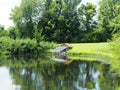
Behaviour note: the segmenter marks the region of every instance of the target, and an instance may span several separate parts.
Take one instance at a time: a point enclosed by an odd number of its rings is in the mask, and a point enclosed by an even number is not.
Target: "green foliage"
[[[107,36],[105,38],[105,42],[107,39],[111,39],[113,34],[114,33],[118,31],[119,30],[117,30],[119,26],[118,25],[120,24],[116,21],[117,19],[119,23],[119,21],[118,19],[119,17],[118,18],[119,12],[119,10],[118,10],[120,2],[119,0],[101,0],[99,4],[100,6],[99,10],[98,11],[99,26],[100,24],[102,26],[103,30],[104,33],[105,31],[104,35]],[[102,27],[99,28],[97,29],[101,29],[100,28]]]
[[[46,42],[42,42],[38,43],[34,40],[27,39],[19,40],[20,39],[16,40],[16,43],[12,45],[11,50],[11,54],[19,54],[17,55],[21,54],[25,55],[26,54],[41,54],[45,52],[51,48],[55,47],[51,45],[54,45]]]
[[[43,35],[46,37],[44,37],[46,41],[52,41],[60,43],[63,42],[77,42],[78,38],[79,37],[74,37],[77,36],[79,33],[79,20],[77,16],[77,12],[76,7],[80,2],[82,0],[66,0],[68,1],[64,0],[55,0],[51,1],[53,0],[49,0],[47,1],[46,1],[45,5],[45,9],[43,10],[42,17],[41,21],[39,22],[39,26],[43,31]],[[73,37],[75,38],[72,38]]]
[[[14,27],[10,27],[8,28],[9,36],[10,38],[15,39],[18,37],[19,37],[18,30]]]
[[[120,31],[120,15],[117,16],[113,19],[111,21],[109,25],[110,29],[111,27],[112,33],[113,34],[114,34]]]
[[[39,43],[42,41],[43,41],[44,37],[42,35],[42,30],[38,30],[37,26],[35,24],[34,28],[34,32],[35,30],[34,36],[38,44]]]
[[[20,38],[31,38],[31,40],[34,36],[34,24],[37,24],[39,20],[41,12],[41,3],[44,1],[40,0],[22,0],[20,6],[16,6],[12,11],[11,16],[11,18],[15,24],[19,32],[20,36]]]
[[[18,39],[14,42],[16,43],[13,43],[10,51],[12,51],[9,53],[13,54],[17,54],[17,55],[21,54],[25,55],[26,54],[38,53],[40,49],[41,51],[41,48],[40,47],[36,48],[37,46],[36,42],[32,40],[28,39],[23,40],[25,39],[21,40],[23,39],[19,40]]]
[[[37,43],[36,40],[32,39],[33,40],[29,39],[18,39],[14,40],[9,38],[3,37],[1,38],[0,39],[0,53],[3,54],[18,55],[26,55],[30,54],[28,55],[36,54],[40,54],[44,53],[50,49],[54,48],[55,46],[55,44],[54,43],[44,42]]]
[[[0,37],[9,37],[9,32],[5,30],[0,30]]]
[[[114,57],[112,61],[110,62],[112,62],[111,66],[111,70],[116,74],[114,75],[120,75],[120,53],[119,55],[120,51],[120,32],[116,33],[118,34],[114,34],[112,40],[110,44],[112,52],[114,55]]]
[[[120,17],[119,12],[120,14],[120,1],[118,0],[101,0],[99,4],[98,15],[98,19],[96,16],[96,5],[95,5],[91,3],[81,4],[79,8],[78,5],[80,4],[81,0],[22,0],[20,6],[17,6],[12,10],[11,14],[11,18],[15,24],[15,28],[11,28],[11,30],[9,30],[9,35],[12,39],[16,39],[17,37],[24,38],[28,38],[32,39],[35,38],[38,43],[44,40],[47,41],[51,42],[51,41],[59,43],[69,42],[67,43],[76,42],[104,42],[108,40],[109,39],[111,39],[113,34],[118,32],[119,31],[120,23],[119,21]],[[0,33],[1,36],[4,35],[6,36],[4,32]]]
[[[116,34],[113,36],[113,38],[111,44],[111,48],[114,52],[114,54],[118,57],[115,57],[120,59],[119,52],[120,54],[120,47],[119,49],[120,45],[120,32]]]
[[[80,21],[81,22],[81,26],[80,26],[83,31],[88,31],[92,30],[94,25],[95,25],[95,20],[93,18],[96,14],[96,5],[95,5],[91,3],[87,3],[86,5],[82,4],[81,7],[78,8],[78,12]]]
[[[94,18],[94,17],[96,14],[96,5],[95,5],[91,3],[87,3],[86,5],[82,4],[78,9],[78,16],[80,21],[78,22],[80,22],[80,26],[79,31],[80,35],[79,33],[80,42],[94,42],[92,33],[94,28],[95,28],[96,23],[97,24]]]
[[[9,36],[8,30],[7,32],[4,28],[4,26],[0,25],[0,37]]]
[[[106,30],[104,29],[106,28],[103,28],[101,24],[97,24],[96,26],[91,33],[91,38],[90,36],[91,41],[96,42],[105,42],[109,39],[107,38],[111,38],[109,36],[109,32],[108,34]]]
[[[10,50],[10,48],[11,48],[13,43],[15,43],[14,40],[7,37],[1,37],[0,40],[0,54],[8,54]]]
[[[4,30],[4,26],[0,25],[0,30]]]

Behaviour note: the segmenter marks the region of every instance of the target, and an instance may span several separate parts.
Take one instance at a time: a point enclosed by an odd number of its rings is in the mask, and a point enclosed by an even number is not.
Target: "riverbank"
[[[106,64],[110,64],[111,70],[111,71],[115,73],[113,74],[119,76],[120,74],[120,60],[119,60],[116,58],[117,56],[112,49],[111,46],[110,42],[106,42],[104,43],[82,43],[70,44],[70,46],[74,47],[70,50],[68,52],[69,56],[68,54],[69,59],[76,60],[84,60],[91,61],[95,61],[97,60],[102,62]]]
[[[110,44],[107,42],[103,43],[82,43],[70,44],[70,46],[74,47],[72,49],[68,51],[68,54],[71,55],[84,56],[85,59],[86,59],[85,55],[86,56],[90,58],[87,59],[90,59],[90,61],[93,57],[93,55],[95,59],[95,56],[100,56],[108,58],[113,58],[113,56],[114,56],[110,47]]]

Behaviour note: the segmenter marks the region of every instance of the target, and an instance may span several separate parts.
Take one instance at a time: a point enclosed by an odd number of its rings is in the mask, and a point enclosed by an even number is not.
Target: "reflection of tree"
[[[95,68],[93,64],[95,63],[93,62],[82,62],[79,66],[79,71],[80,71],[78,79],[75,83],[75,86],[76,88],[81,90],[82,89],[86,89],[84,88],[91,89],[95,89],[95,90],[100,87],[96,85],[98,85],[98,81],[97,80],[99,75],[99,71]]]
[[[78,73],[74,73],[75,70],[78,71],[78,66],[79,62],[78,65],[76,62],[75,66],[70,65],[70,66],[62,64],[52,65],[49,67],[45,68],[45,67],[43,68],[39,66],[35,68],[20,68],[14,69],[16,68],[10,68],[10,72],[14,80],[14,83],[18,85],[21,85],[21,90],[61,90],[61,87],[64,90],[70,89],[68,90],[74,90],[73,83],[74,80],[77,79]]]
[[[35,69],[29,68],[23,68],[25,69],[20,68],[14,69],[16,68],[11,68],[10,70],[10,74],[11,73],[14,80],[14,82],[16,85],[20,85],[21,86],[21,90],[45,90],[43,89],[44,85],[42,82],[41,84],[41,81],[42,78],[40,70],[36,70],[35,72]]]
[[[78,71],[78,66],[79,62],[78,64],[76,63],[75,67],[72,63],[72,68],[70,64],[69,66],[67,65],[62,65],[64,64],[57,65],[54,67],[50,69],[50,67],[48,70],[48,68],[43,71],[45,72],[42,72],[42,73],[44,77],[44,82],[45,80],[47,85],[46,88],[48,90],[74,90],[73,83],[73,82],[76,78],[77,76],[78,78],[78,72],[77,74],[73,72],[75,71],[73,70]]]
[[[86,89],[86,90],[90,89],[101,90],[115,90],[112,88],[116,86],[112,85],[114,80],[114,84],[116,84],[118,80],[112,79],[109,71],[109,67],[100,63],[96,62],[85,62],[75,61],[68,65],[65,65],[60,63],[52,64],[50,62],[44,65],[39,64],[38,63],[36,67],[16,68],[10,68],[10,72],[13,78],[15,84],[21,86],[21,90],[79,90],[79,89],[81,90]]]
[[[115,86],[116,88],[118,81],[119,83],[120,77],[118,80],[115,76],[114,78],[113,75],[110,71],[110,65],[104,65],[106,64],[102,65],[102,69],[100,70],[102,70],[99,81],[101,89],[102,90],[115,90]],[[118,90],[118,89],[117,88],[117,90]]]

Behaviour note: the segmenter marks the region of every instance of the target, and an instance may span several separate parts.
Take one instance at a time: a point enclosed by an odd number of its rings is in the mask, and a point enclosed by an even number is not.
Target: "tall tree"
[[[111,28],[111,21],[115,22],[112,20],[117,16],[118,16],[119,13],[118,12],[116,9],[116,6],[120,4],[120,0],[101,0],[99,4],[100,8],[99,6],[98,15],[99,25],[102,26],[103,29],[102,29],[106,37],[105,38],[105,42],[107,39],[111,39],[113,32],[114,29]]]
[[[19,37],[18,30],[14,27],[12,26],[7,29],[7,30],[9,33],[9,37],[13,39],[17,39],[15,38]]]
[[[113,18],[109,23],[110,25],[109,26],[111,29],[113,34],[120,32],[120,5],[119,4],[115,6],[116,14],[117,14],[116,17]]]
[[[4,26],[2,25],[0,25],[0,30],[4,30]]]
[[[46,6],[44,11],[42,19],[39,26],[42,25],[43,33],[45,36],[45,40],[49,41],[66,42],[77,42],[77,39],[75,39],[78,33],[79,29],[79,20],[77,16],[77,12],[76,8],[78,4],[79,4],[81,0],[73,0],[75,1],[71,0],[47,0],[50,2],[47,2],[45,6]]]
[[[8,31],[4,29],[4,26],[2,25],[0,25],[0,37],[2,37],[9,36]]]
[[[20,38],[31,38],[31,40],[34,36],[34,25],[38,23],[39,17],[40,19],[42,6],[41,4],[44,2],[41,0],[22,0],[20,6],[16,6],[12,11],[11,16],[11,18],[14,22],[19,31],[20,35]]]
[[[80,31],[81,35],[80,33],[81,40],[82,42],[86,42],[91,41],[90,33],[92,32],[94,27],[95,27],[96,23],[95,17],[96,13],[96,5],[95,5],[91,3],[87,3],[86,5],[82,4],[78,9],[78,14],[80,21]]]

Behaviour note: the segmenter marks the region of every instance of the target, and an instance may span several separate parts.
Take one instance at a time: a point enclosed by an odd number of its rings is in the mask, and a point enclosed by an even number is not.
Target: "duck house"
[[[58,47],[53,50],[52,51],[52,56],[54,54],[58,56],[66,56],[67,55],[67,51],[70,49],[72,49],[72,47],[70,45],[65,43],[66,44],[62,44],[62,45]]]

